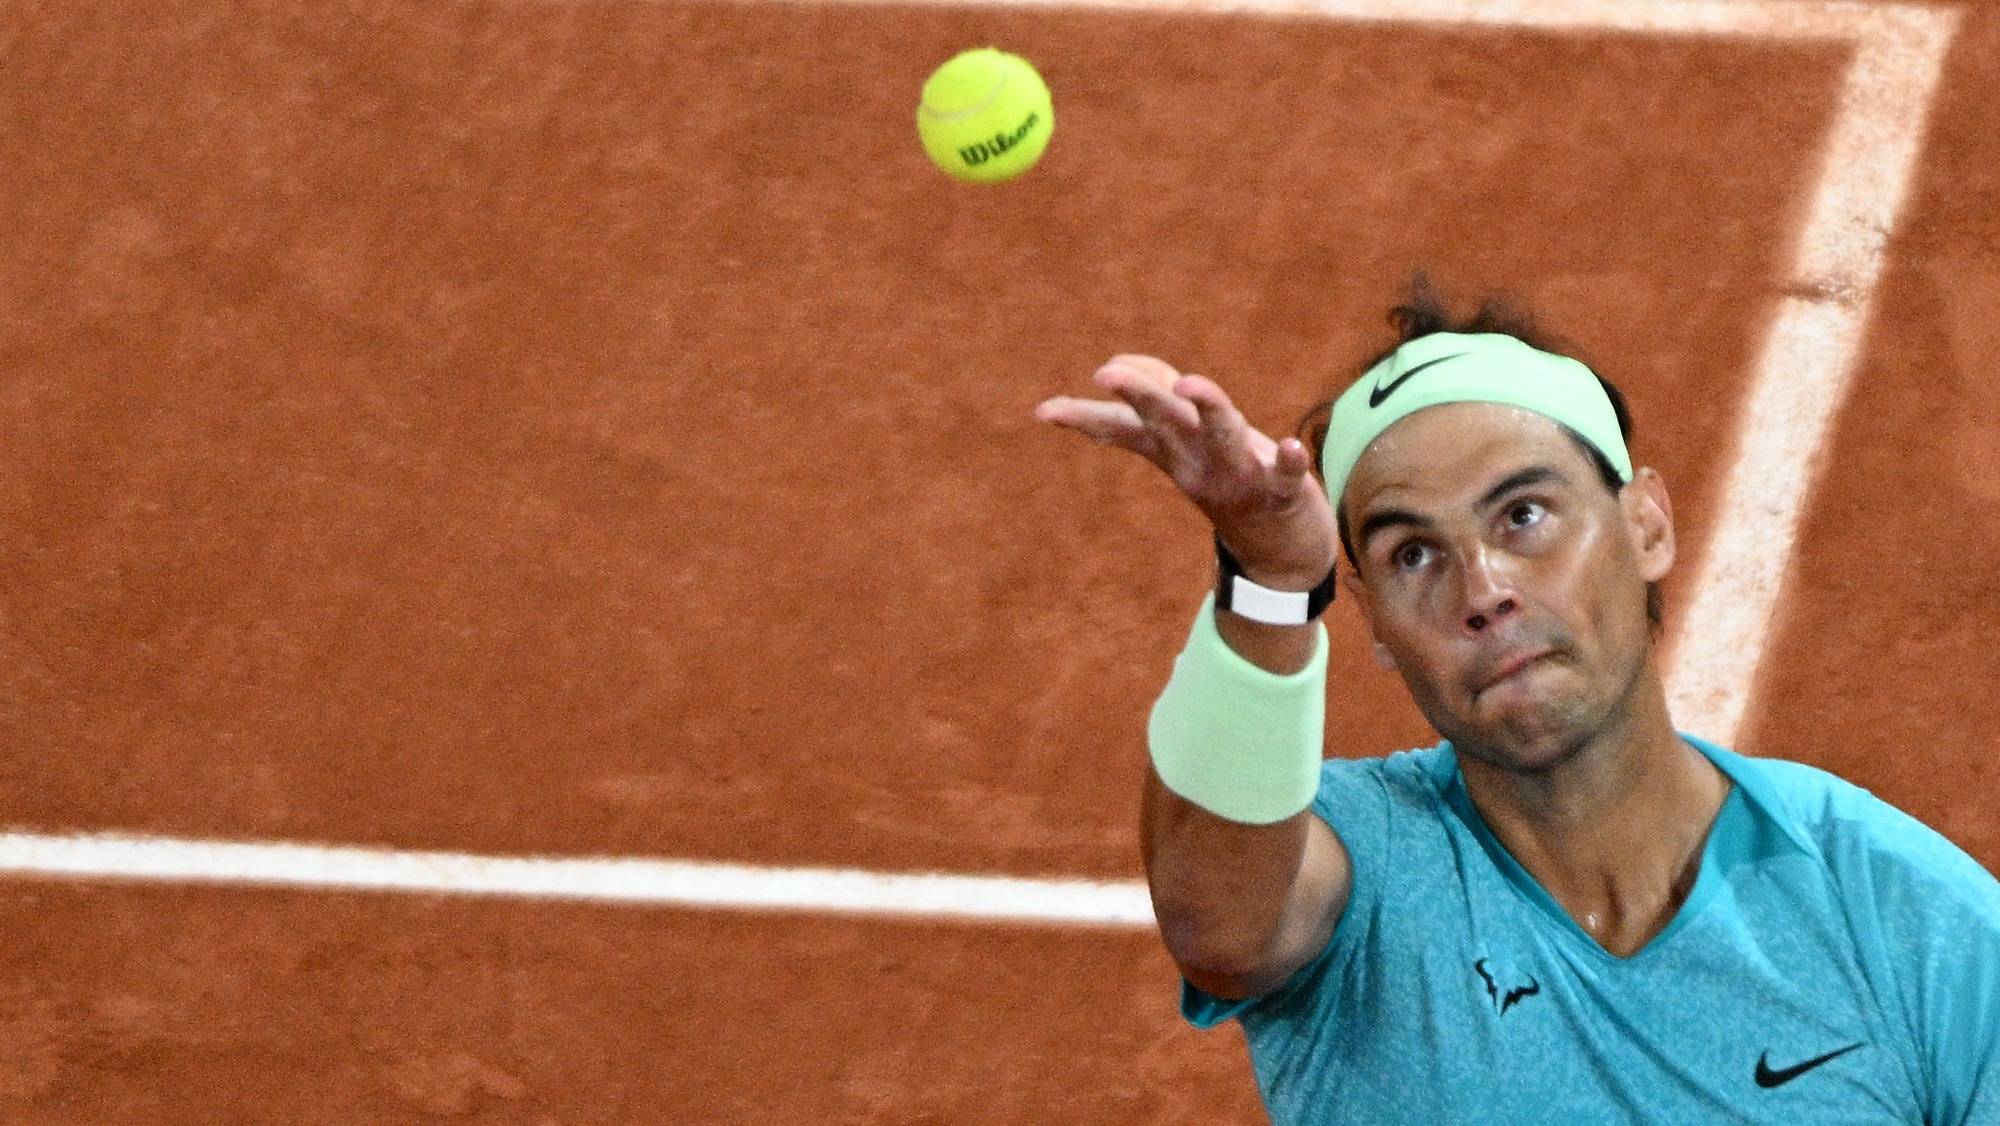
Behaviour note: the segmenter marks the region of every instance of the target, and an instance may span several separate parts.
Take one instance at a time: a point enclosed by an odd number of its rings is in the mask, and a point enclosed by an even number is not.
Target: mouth
[[[1484,676],[1477,684],[1475,695],[1483,694],[1554,653],[1554,649],[1545,647],[1521,652],[1505,659]]]

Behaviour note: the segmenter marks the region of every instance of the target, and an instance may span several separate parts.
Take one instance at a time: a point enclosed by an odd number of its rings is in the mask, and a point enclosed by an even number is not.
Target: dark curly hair
[[[1363,374],[1410,341],[1439,332],[1470,334],[1495,333],[1511,336],[1539,350],[1575,357],[1579,351],[1572,342],[1539,326],[1534,315],[1508,294],[1488,294],[1468,316],[1455,316],[1448,302],[1423,272],[1413,276],[1407,297],[1388,311],[1386,321],[1397,332],[1395,341],[1360,364],[1357,371]],[[1323,399],[1303,416],[1294,431],[1309,451],[1315,476],[1325,483],[1321,458],[1336,395]],[[1561,428],[1593,464],[1605,486],[1616,496],[1624,487],[1617,470],[1602,452],[1566,425]],[[1590,364],[1611,402],[1622,438],[1630,445],[1634,426],[1626,401],[1619,389]],[[1359,568],[1346,515],[1339,498],[1333,498],[1343,552],[1351,566]],[[1647,615],[1656,630],[1664,618],[1658,583],[1647,584]]]

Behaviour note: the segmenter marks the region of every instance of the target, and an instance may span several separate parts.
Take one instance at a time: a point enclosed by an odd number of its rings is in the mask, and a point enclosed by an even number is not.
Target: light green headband
[[[1335,401],[1320,461],[1331,501],[1338,508],[1351,471],[1372,442],[1397,422],[1423,408],[1456,402],[1494,402],[1540,413],[1570,428],[1602,453],[1626,483],[1634,472],[1611,401],[1591,369],[1575,360],[1538,350],[1507,334],[1433,333],[1408,342],[1370,370]]]

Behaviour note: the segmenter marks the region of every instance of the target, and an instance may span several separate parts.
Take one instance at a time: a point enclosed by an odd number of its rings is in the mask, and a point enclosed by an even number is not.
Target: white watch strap
[[[1239,574],[1232,577],[1231,595],[1228,609],[1232,612],[1265,624],[1284,625],[1306,624],[1310,592],[1279,591],[1264,587]]]

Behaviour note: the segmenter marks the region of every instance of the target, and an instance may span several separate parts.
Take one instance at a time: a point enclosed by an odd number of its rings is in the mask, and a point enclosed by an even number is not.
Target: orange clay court
[[[1580,0],[1512,10],[1437,0],[1207,13],[1163,0],[1088,8],[582,0],[187,1],[12,3],[0,21],[0,529],[0,1119],[12,1123],[1251,1123],[1261,1118],[1240,1034],[1182,1025],[1173,968],[1147,925],[328,887],[55,872],[26,851],[106,832],[191,841],[1075,880],[1134,888],[1144,720],[1210,576],[1203,525],[1147,466],[1065,441],[1030,416],[1116,351],[1148,351],[1221,380],[1259,427],[1281,431],[1385,338],[1381,315],[1420,266],[1457,295],[1514,291],[1628,392],[1638,421],[1635,450],[1674,490],[1684,554],[1666,594],[1679,720],[1745,750],[1832,768],[2000,865],[2000,175],[1998,6]],[[1059,125],[1040,167],[997,189],[954,184],[926,162],[911,123],[923,76],[959,49],[992,42],[1034,60],[1054,91]],[[1339,754],[1378,755],[1432,740],[1396,680],[1374,667],[1347,601],[1335,604],[1329,730]],[[1790,437],[1771,468],[1748,467],[1737,434],[1753,409]]]

